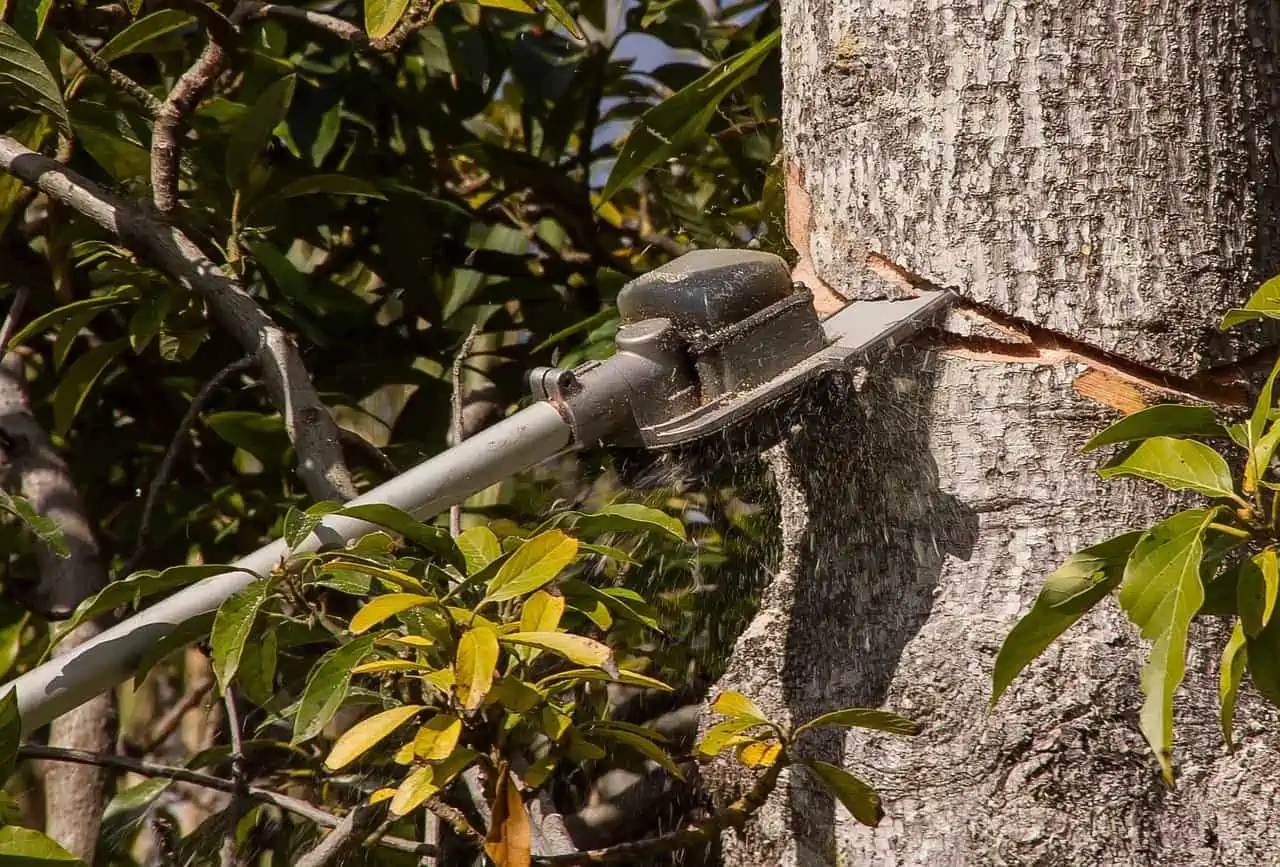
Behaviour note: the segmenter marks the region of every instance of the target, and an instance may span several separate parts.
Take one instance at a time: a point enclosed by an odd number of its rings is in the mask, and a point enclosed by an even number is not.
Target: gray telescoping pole
[[[136,662],[147,648],[187,620],[214,610],[226,599],[261,575],[269,574],[289,552],[283,540],[278,540],[233,563],[234,571],[207,578],[138,613],[61,657],[50,660],[0,688],[1,693],[16,689],[24,736],[129,677]],[[559,454],[572,445],[573,429],[551,404],[540,401],[441,454],[369,491],[348,505],[389,504],[421,517],[433,515],[473,494]],[[378,528],[356,519],[330,516],[295,550],[312,551],[325,544],[354,539]]]

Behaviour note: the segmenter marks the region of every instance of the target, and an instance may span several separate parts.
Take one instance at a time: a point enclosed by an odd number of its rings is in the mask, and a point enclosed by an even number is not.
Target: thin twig
[[[228,684],[224,697],[224,701],[231,744],[231,755],[233,782],[236,790],[233,794],[229,810],[228,827],[223,838],[220,854],[220,867],[237,867],[236,849],[236,838],[237,826],[243,813],[246,796],[246,779],[247,771],[243,749],[240,718],[235,699],[234,689]]]
[[[348,43],[359,49],[379,53],[393,53],[399,50],[410,36],[429,24],[436,8],[443,4],[433,0],[413,3],[392,32],[384,37],[372,39],[357,25],[332,15],[302,8],[252,0],[246,0],[240,5],[246,12],[246,20],[269,18],[305,23]]]
[[[315,500],[349,500],[356,492],[342,454],[336,423],[321,399],[293,341],[242,286],[211,261],[179,227],[158,221],[130,202],[8,136],[0,135],[0,169],[39,189],[50,199],[64,204],[119,238],[125,245],[167,273],[183,287],[205,301],[217,322],[247,351],[256,354],[271,401],[284,418],[286,429],[298,455],[298,474]]]
[[[139,567],[146,552],[146,546],[151,530],[151,523],[162,490],[167,486],[179,455],[198,417],[213,394],[228,377],[252,367],[256,360],[252,355],[247,355],[226,365],[201,387],[192,400],[170,442],[156,475],[152,481],[145,500],[138,532],[135,551],[119,572],[122,576],[131,574]]]
[[[374,805],[362,804],[353,808],[337,826],[296,863],[295,867],[324,867],[342,856],[360,843],[363,837],[377,825],[380,816],[385,810],[385,804]]]
[[[31,292],[28,286],[23,285],[18,288],[11,303],[9,310],[0,328],[0,356],[8,351],[8,345],[16,333],[24,309],[30,298]]]
[[[112,67],[89,47],[84,41],[64,27],[56,27],[57,35],[64,45],[71,49],[86,67],[106,80],[119,90],[127,94],[140,103],[154,119],[164,107],[162,101],[140,84],[122,72]]]
[[[465,436],[463,420],[464,395],[462,377],[463,366],[472,349],[481,327],[477,324],[472,326],[454,358],[452,366],[452,438],[454,447],[460,445]],[[461,531],[461,504],[453,504],[450,509],[450,528],[453,538],[459,537]]]
[[[142,755],[150,755],[162,746],[180,725],[187,712],[196,707],[212,689],[214,681],[210,679],[199,683],[185,693],[179,703],[170,708],[149,733],[147,740],[137,748]]]

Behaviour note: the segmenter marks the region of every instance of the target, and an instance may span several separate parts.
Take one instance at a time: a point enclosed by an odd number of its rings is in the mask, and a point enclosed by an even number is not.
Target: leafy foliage
[[[1280,418],[1274,386],[1280,367],[1277,361],[1247,419],[1233,422],[1216,418],[1209,407],[1170,405],[1153,406],[1122,419],[1090,440],[1085,451],[1121,443],[1125,446],[1098,471],[1104,479],[1131,476],[1153,481],[1175,491],[1191,491],[1210,499],[1208,507],[1183,510],[1142,531],[1130,532],[1079,551],[1049,577],[1033,607],[1006,637],[995,664],[993,702],[997,701],[1021,670],[1103,598],[1115,592],[1122,610],[1152,644],[1140,680],[1145,699],[1141,714],[1141,730],[1156,756],[1166,782],[1173,784],[1174,695],[1184,676],[1189,627],[1198,615],[1232,615],[1234,630],[1222,654],[1219,687],[1223,736],[1228,746],[1233,746],[1232,726],[1238,694],[1246,674],[1261,695],[1280,707],[1280,633],[1273,615],[1280,588],[1280,485],[1273,459],[1280,439]],[[1233,310],[1223,318],[1223,329],[1256,318],[1280,318],[1279,277],[1264,284],[1241,310]],[[1228,459],[1232,445],[1238,456],[1234,462]]]

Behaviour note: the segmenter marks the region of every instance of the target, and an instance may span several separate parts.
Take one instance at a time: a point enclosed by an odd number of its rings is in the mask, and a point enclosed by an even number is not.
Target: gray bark
[[[727,864],[1042,865],[1270,864],[1277,843],[1275,714],[1247,696],[1240,713],[1241,750],[1227,755],[1217,726],[1216,675],[1224,630],[1212,621],[1193,628],[1187,680],[1176,701],[1178,790],[1165,788],[1137,727],[1142,643],[1107,600],[1021,677],[995,710],[988,712],[992,664],[1000,643],[1051,570],[1076,548],[1146,524],[1174,503],[1151,486],[1100,483],[1079,447],[1113,416],[1070,389],[1079,368],[979,362],[908,349],[869,376],[864,390],[767,457],[783,496],[784,557],[757,619],[742,637],[722,686],[746,691],[772,712],[797,721],[845,705],[884,705],[920,720],[924,732],[914,741],[855,733],[810,743],[880,787],[888,814],[877,831],[857,825],[798,773],[743,838],[725,838]],[[1185,373],[1226,346],[1213,329],[1219,315],[1280,269],[1277,241],[1280,8],[1271,2],[1099,0],[784,0],[785,141],[814,202],[810,252],[816,273],[844,294],[883,294],[885,288],[862,266],[868,250],[989,304],[1134,359]]]

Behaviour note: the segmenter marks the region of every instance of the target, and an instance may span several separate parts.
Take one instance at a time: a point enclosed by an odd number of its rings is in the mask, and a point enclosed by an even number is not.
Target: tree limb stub
[[[53,160],[28,149],[10,137],[0,135],[0,168],[71,208],[121,239],[123,243],[143,254],[182,285],[204,300],[221,326],[248,351],[256,356],[272,401],[281,413],[299,459],[298,474],[314,499],[347,500],[356,492],[343,458],[337,426],[321,399],[288,333],[275,323],[240,284],[226,275],[178,228],[156,221],[131,204]]]

